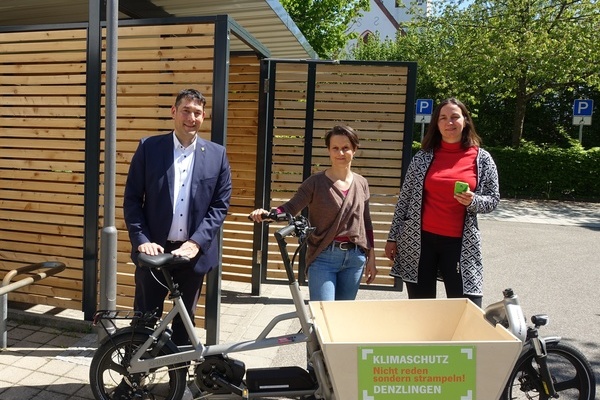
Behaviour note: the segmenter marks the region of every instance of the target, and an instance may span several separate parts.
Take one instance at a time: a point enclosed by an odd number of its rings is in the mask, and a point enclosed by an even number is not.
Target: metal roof
[[[119,0],[120,19],[134,19],[169,17],[214,16],[225,14],[229,15],[243,28],[270,51],[271,57],[296,59],[317,58],[316,54],[278,0]],[[0,26],[11,26],[84,22],[88,21],[89,2],[82,0],[0,0]],[[95,3],[101,0],[88,0]]]

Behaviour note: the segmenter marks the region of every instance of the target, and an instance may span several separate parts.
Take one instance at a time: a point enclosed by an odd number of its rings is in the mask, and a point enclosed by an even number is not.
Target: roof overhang
[[[227,14],[252,36],[266,47],[273,58],[313,59],[318,57],[289,15],[277,0],[119,0],[120,19],[136,19],[178,17],[213,16]],[[101,0],[84,1],[80,0],[1,0],[0,5],[0,26],[39,25],[84,22],[88,21],[90,7],[100,7]],[[232,50],[236,51],[236,44],[232,42]]]

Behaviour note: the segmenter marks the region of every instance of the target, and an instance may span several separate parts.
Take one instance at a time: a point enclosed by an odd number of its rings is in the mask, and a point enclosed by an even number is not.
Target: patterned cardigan
[[[434,158],[433,150],[421,150],[416,153],[409,166],[407,172],[396,207],[389,234],[388,240],[397,242],[397,254],[390,275],[402,279],[407,282],[416,283],[421,250],[421,229],[422,207],[425,176]],[[490,154],[479,147],[476,159],[477,184],[474,191],[475,195],[472,202],[467,208],[463,230],[461,254],[459,262],[462,274],[464,294],[482,296],[483,274],[480,234],[477,221],[477,213],[485,213],[493,211],[500,200],[498,177],[496,166]]]

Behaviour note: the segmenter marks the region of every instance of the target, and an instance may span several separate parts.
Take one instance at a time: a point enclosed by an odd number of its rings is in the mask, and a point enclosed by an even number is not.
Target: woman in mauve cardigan
[[[436,279],[443,279],[448,298],[467,297],[481,308],[482,303],[483,271],[480,234],[477,222],[477,214],[491,212],[496,208],[500,198],[497,169],[490,154],[479,147],[481,142],[467,109],[461,101],[451,98],[442,102],[435,110],[421,148],[411,161],[400,192],[385,249],[386,256],[394,262],[390,275],[400,278],[406,283],[409,298],[436,298]],[[469,184],[466,191],[454,191],[457,180]]]
[[[312,175],[303,182],[296,193],[289,201],[278,207],[278,210],[296,215],[308,206],[310,225],[316,228],[314,232],[309,238],[306,259],[310,301],[338,300],[353,300],[356,296],[364,270],[367,285],[373,281],[377,273],[375,262],[373,229],[369,208],[369,187],[366,178],[351,171],[351,164],[359,144],[358,137],[352,128],[340,125],[335,127],[326,134],[325,141],[331,161],[331,167]],[[262,222],[262,215],[268,211],[258,208],[249,215],[256,222]]]

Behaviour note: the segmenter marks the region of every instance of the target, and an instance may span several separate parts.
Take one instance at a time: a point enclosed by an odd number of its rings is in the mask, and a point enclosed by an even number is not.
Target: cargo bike
[[[556,337],[542,338],[537,331],[549,321],[545,314],[531,317],[533,325],[527,326],[517,296],[509,289],[505,290],[503,299],[482,310],[466,299],[305,302],[293,269],[294,262],[313,230],[305,217],[271,212],[264,219],[287,224],[274,233],[285,268],[295,311],[276,316],[254,340],[211,345],[202,344],[186,311],[180,293],[169,272],[169,268],[187,260],[167,254],[155,256],[140,255],[139,263],[164,275],[174,307],[161,319],[154,313],[129,313],[111,310],[99,310],[93,322],[108,333],[94,354],[89,373],[92,394],[98,400],[148,399],[153,400],[178,400],[189,395],[188,384],[194,399],[232,399],[285,398],[338,400],[419,399],[469,400],[476,399],[548,399],[595,400],[595,377],[589,362],[580,351]],[[247,369],[243,362],[235,359],[235,353],[288,345],[306,342],[307,365]],[[177,347],[170,339],[170,323],[177,314],[182,318],[190,339],[190,345]],[[276,336],[269,336],[280,321],[298,319],[301,328],[298,333]],[[287,247],[287,237],[297,237],[298,245],[291,259]],[[117,328],[117,320],[131,319],[129,326]],[[467,360],[445,366],[457,354]]]

